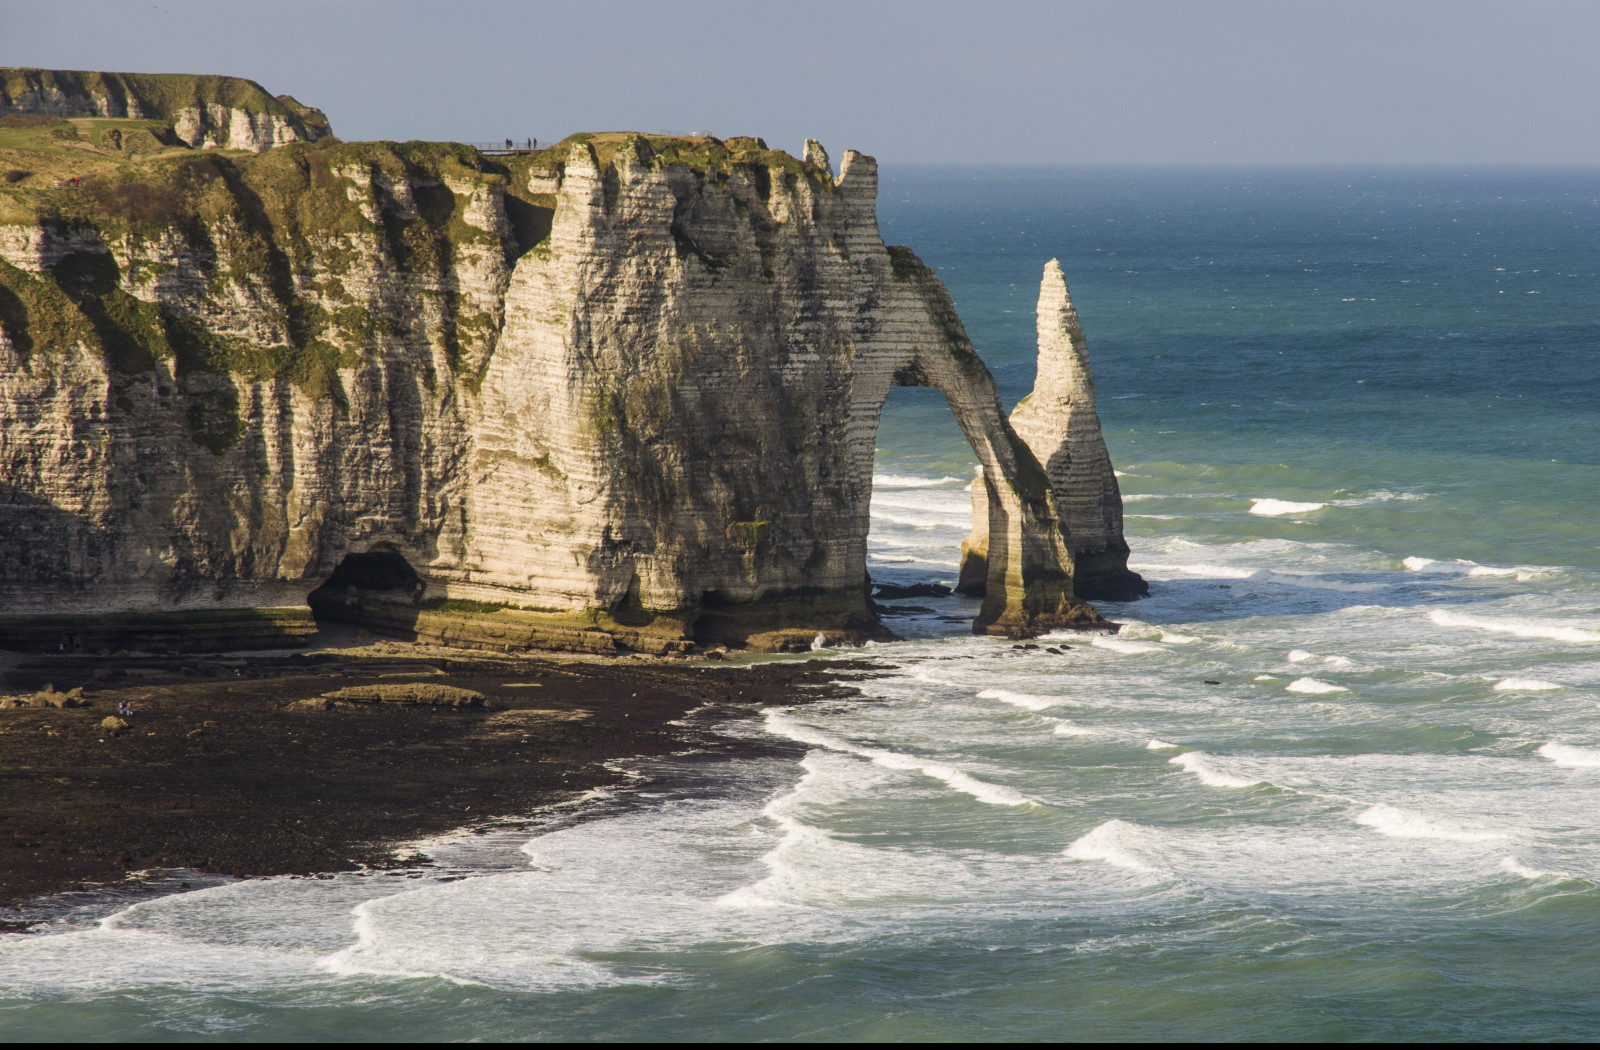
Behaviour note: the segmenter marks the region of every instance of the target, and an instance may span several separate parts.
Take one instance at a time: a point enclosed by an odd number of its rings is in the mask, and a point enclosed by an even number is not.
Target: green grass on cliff
[[[327,134],[327,122],[321,113],[287,96],[274,97],[253,80],[222,75],[125,73],[61,70],[20,67],[0,67],[0,105],[38,92],[55,92],[73,98],[105,100],[107,110],[126,116],[131,102],[145,118],[171,123],[183,110],[216,103],[250,113],[283,117],[311,130],[313,134]]]

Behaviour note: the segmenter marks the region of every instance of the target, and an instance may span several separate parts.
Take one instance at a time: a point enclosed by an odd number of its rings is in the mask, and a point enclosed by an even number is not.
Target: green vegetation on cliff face
[[[57,115],[143,118],[170,124],[197,107],[220,106],[250,114],[281,118],[303,138],[316,139],[332,133],[327,119],[319,110],[305,106],[288,95],[274,97],[254,81],[230,76],[175,74],[109,73],[0,66],[0,113],[51,113]]]
[[[315,396],[340,398],[338,368],[357,363],[384,339],[439,336],[451,365],[473,382],[484,350],[498,334],[498,320],[463,299],[456,268],[476,256],[507,262],[527,246],[519,235],[548,234],[548,209],[521,198],[511,210],[524,220],[502,237],[490,208],[468,221],[475,197],[497,198],[507,192],[507,172],[464,145],[422,143],[300,143],[257,155],[176,149],[134,159],[107,155],[79,137],[75,122],[39,117],[0,118],[0,167],[27,172],[74,170],[86,173],[46,182],[35,175],[0,184],[0,226],[88,245],[33,273],[0,261],[0,325],[23,358],[87,345],[120,374],[146,373],[157,360],[172,359],[177,373],[226,373],[251,381],[286,376]],[[276,339],[240,329],[221,304],[247,302],[282,320]],[[418,286],[419,296],[373,296],[374,277],[401,278]]]

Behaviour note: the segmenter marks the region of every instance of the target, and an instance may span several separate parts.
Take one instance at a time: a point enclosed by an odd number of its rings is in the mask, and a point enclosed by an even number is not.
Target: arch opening
[[[972,527],[972,487],[980,461],[944,393],[931,386],[893,385],[881,409],[874,450],[867,566],[875,609],[894,633],[906,637],[969,633],[982,603],[957,593],[963,542]]]

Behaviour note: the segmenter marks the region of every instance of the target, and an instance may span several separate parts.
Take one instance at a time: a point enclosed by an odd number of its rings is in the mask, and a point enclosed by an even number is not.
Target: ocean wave
[[[1530,880],[1540,880],[1550,878],[1563,879],[1572,878],[1568,873],[1563,872],[1539,869],[1524,863],[1517,856],[1507,856],[1501,860],[1499,867],[1509,873]]]
[[[1561,684],[1542,680],[1511,677],[1496,682],[1492,688],[1496,691],[1530,692],[1539,691],[1549,691],[1564,688]]]
[[[1069,736],[1087,736],[1098,735],[1098,731],[1073,724],[1065,720],[1057,719],[1053,731],[1054,735]]]
[[[1439,626],[1463,627],[1526,638],[1542,638],[1551,640],[1583,644],[1600,643],[1600,631],[1591,630],[1543,621],[1532,620],[1477,617],[1438,609],[1429,611],[1429,619]]]
[[[1270,498],[1252,499],[1252,505],[1248,513],[1260,516],[1278,516],[1310,513],[1325,508],[1328,504],[1315,502],[1303,502],[1287,501]]]
[[[1380,583],[1352,583],[1331,579],[1315,574],[1285,573],[1263,569],[1251,573],[1246,579],[1253,582],[1263,582],[1296,587],[1349,592],[1371,592],[1385,589],[1385,585]]]
[[[1068,858],[1100,861],[1128,870],[1140,872],[1153,872],[1158,870],[1140,857],[1135,851],[1143,844],[1140,840],[1146,837],[1139,826],[1114,818],[1096,827],[1070,844],[1063,852]]]
[[[976,695],[982,699],[992,699],[1033,711],[1039,711],[1060,704],[1064,698],[1020,693],[998,689],[986,689]]]
[[[1537,749],[1536,753],[1559,766],[1571,768],[1600,768],[1600,750],[1550,742],[1543,745]]]
[[[1213,787],[1238,789],[1260,785],[1264,781],[1248,779],[1221,772],[1215,769],[1206,762],[1207,756],[1201,751],[1183,753],[1168,760],[1170,764],[1179,766],[1196,777],[1204,785]]]
[[[1151,642],[1123,639],[1112,636],[1097,634],[1091,638],[1091,645],[1096,648],[1104,649],[1127,655],[1141,654],[1166,651],[1161,645]]]
[[[1483,842],[1504,839],[1506,835],[1490,832],[1476,831],[1462,827],[1455,822],[1385,804],[1377,804],[1366,809],[1355,818],[1357,823],[1369,827],[1389,837],[1413,839],[1428,839],[1461,842]]]
[[[1522,583],[1550,574],[1554,570],[1537,566],[1513,566],[1507,567],[1483,565],[1475,565],[1466,573],[1470,577],[1511,577]]]
[[[872,479],[874,487],[911,489],[922,488],[938,488],[950,485],[966,485],[970,483],[970,479],[964,477],[944,476],[936,479],[919,476],[886,473],[884,474],[874,474]]]
[[[1153,738],[1145,744],[1146,749],[1151,750],[1166,750],[1175,749],[1181,746]]]
[[[1136,567],[1142,572],[1158,572],[1179,573],[1190,576],[1232,579],[1246,579],[1263,570],[1215,563],[1156,563],[1141,561]]]
[[[1290,692],[1306,694],[1323,694],[1350,691],[1345,687],[1325,682],[1309,677],[1302,677],[1291,682],[1285,689]]]
[[[1466,559],[1441,560],[1417,556],[1402,558],[1401,563],[1407,570],[1420,573],[1465,575],[1469,577],[1499,577],[1514,578],[1520,582],[1541,578],[1560,571],[1555,567],[1530,565],[1508,566],[1481,565]]]
[[[983,803],[1000,806],[1026,806],[1039,805],[1037,801],[1011,788],[978,780],[959,768],[884,749],[858,745],[820,729],[800,723],[778,711],[768,711],[765,716],[767,728],[776,735],[808,745],[851,754],[864,758],[884,768],[921,774],[940,781],[954,790],[966,794]]]
[[[1367,495],[1343,499],[1330,500],[1327,505],[1341,507],[1359,507],[1370,506],[1394,501],[1405,502],[1422,500],[1428,498],[1427,494],[1423,494],[1406,492],[1396,493],[1385,490],[1380,490]]]
[[[1303,662],[1309,660],[1315,659],[1315,654],[1305,650],[1295,649],[1289,652],[1286,656],[1287,661],[1293,663]]]

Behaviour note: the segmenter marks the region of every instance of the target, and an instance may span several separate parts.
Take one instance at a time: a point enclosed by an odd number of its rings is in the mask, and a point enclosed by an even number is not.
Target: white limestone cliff
[[[363,143],[307,155],[270,222],[245,210],[187,228],[0,228],[18,300],[72,299],[84,318],[50,328],[0,304],[0,633],[24,617],[299,605],[318,587],[320,607],[383,628],[474,644],[663,649],[723,641],[765,648],[885,636],[864,593],[871,478],[878,415],[892,385],[930,385],[943,392],[984,468],[986,602],[975,629],[1020,636],[1065,626],[1105,626],[1073,593],[1073,561],[1046,468],[1006,421],[992,378],[972,348],[941,283],[909,250],[884,246],[875,221],[875,161],[850,150],[835,179],[819,145],[802,162],[768,149],[660,152],[637,135],[600,153],[581,139],[522,179],[552,192],[508,212],[506,179],[444,157],[437,173]],[[166,328],[173,350],[132,339],[137,317]],[[517,239],[531,213],[549,230],[531,245]],[[390,558],[380,572],[349,556]]]
[[[1038,357],[1036,381],[1032,391],[1015,406],[1009,418],[1012,428],[1028,445],[1047,472],[1067,545],[1073,554],[1075,593],[1082,598],[1125,601],[1148,594],[1146,581],[1126,567],[1129,549],[1123,535],[1123,508],[1120,490],[1104,439],[1096,407],[1094,380],[1083,331],[1058,260],[1052,259],[1045,265],[1036,314]],[[988,540],[986,515],[974,504],[974,531],[964,544],[962,591],[977,594],[984,585],[983,559]]]

